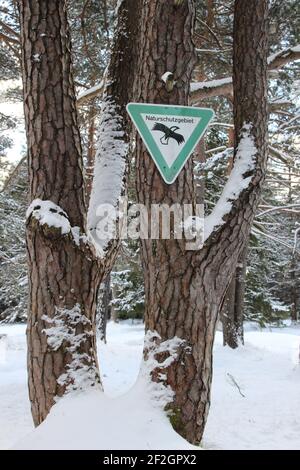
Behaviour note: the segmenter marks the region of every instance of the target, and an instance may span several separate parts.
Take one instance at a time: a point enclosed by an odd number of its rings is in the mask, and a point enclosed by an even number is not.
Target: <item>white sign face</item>
[[[150,114],[141,114],[141,115],[155,142],[166,162],[169,168],[171,168],[185,144],[189,139],[200,120],[200,118],[179,118],[175,116],[164,116],[148,113]]]
[[[127,110],[141,137],[156,165],[162,177],[167,184],[173,183],[180,172],[207,128],[214,115],[213,110],[205,108],[188,107],[182,106],[159,105],[140,103],[128,103]]]

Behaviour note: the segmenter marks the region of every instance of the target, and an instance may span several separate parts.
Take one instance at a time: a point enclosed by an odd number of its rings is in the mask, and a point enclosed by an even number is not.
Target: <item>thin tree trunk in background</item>
[[[291,319],[293,322],[297,322],[299,318],[299,279],[297,275],[297,259],[298,255],[296,251],[292,253],[291,257],[289,273],[291,283],[289,291],[289,300],[291,307]],[[287,200],[289,204],[293,204],[292,172],[291,166],[288,166],[288,196]],[[295,215],[291,214],[290,218],[292,223],[296,221]]]
[[[111,305],[111,320],[116,323],[120,322],[119,321],[119,318],[118,311],[115,307],[113,303]],[[115,285],[113,283],[112,287],[111,292],[112,290],[112,300],[116,299],[117,297],[117,289]]]
[[[266,161],[267,103],[267,0],[254,0],[250,2],[236,1],[235,52],[235,76],[234,81],[236,97],[235,126],[237,131],[236,150],[238,145],[243,124],[252,123],[251,133],[257,148],[257,165],[250,185],[234,203],[225,223],[208,238],[204,247],[198,252],[187,251],[186,240],[141,240],[141,254],[145,283],[145,317],[146,337],[153,340],[146,341],[144,353],[146,361],[150,348],[159,364],[152,373],[152,380],[170,388],[175,393],[167,406],[174,429],[192,443],[199,443],[202,437],[210,404],[210,391],[212,376],[212,351],[216,322],[221,309],[229,282],[233,274],[238,258],[246,243],[260,193]],[[141,22],[139,65],[137,80],[137,101],[153,103],[187,105],[190,81],[195,62],[192,34],[194,17],[194,3],[189,0],[178,2],[167,2],[160,0],[144,1]],[[150,210],[152,204],[195,203],[196,195],[194,186],[192,160],[188,161],[175,182],[171,186],[164,183],[139,137],[137,143],[137,199]],[[167,71],[172,72],[176,82],[173,89],[167,91],[160,77]],[[167,348],[170,343],[175,347],[170,358]],[[167,366],[162,365],[166,358],[170,359]]]
[[[96,151],[96,129],[95,125],[96,117],[97,113],[95,105],[91,105],[88,117],[88,146],[87,151],[86,174],[86,181],[85,185],[86,189],[86,199],[88,204],[91,192],[93,179],[94,170],[94,166]]]
[[[204,204],[205,202],[205,181],[203,169],[198,173],[201,180],[196,182],[196,200],[197,204]],[[199,163],[203,165],[206,161],[205,146],[205,140],[203,137],[198,144],[194,152],[194,161]]]
[[[100,318],[99,319],[99,331],[100,339],[106,343],[106,336],[107,322],[111,315],[111,302],[112,298],[111,291],[110,273],[105,279],[103,283],[102,290],[102,294],[99,311]]]
[[[290,268],[291,287],[290,292],[291,290],[291,296],[290,294],[291,300],[291,320],[296,323],[299,319],[299,280],[297,274],[297,264],[296,253],[291,256],[293,257],[292,258]]]
[[[248,247],[246,247],[240,255],[235,272],[228,288],[221,316],[223,328],[223,344],[229,346],[233,349],[237,348],[240,344],[244,344],[244,330],[243,328],[244,312],[245,281],[247,264],[247,257]]]
[[[207,25],[211,28],[213,28],[214,14],[214,0],[207,0],[207,16],[206,21]],[[206,30],[207,37],[209,35],[209,31]]]
[[[242,344],[244,344],[244,330],[243,326],[244,320],[244,308],[245,298],[246,278],[247,262],[248,248],[248,244],[242,252],[237,265],[236,272],[235,307],[235,322],[238,341]]]
[[[100,382],[97,363],[94,324],[97,288],[99,277],[97,264],[93,261],[87,245],[76,243],[69,229],[65,234],[60,228],[51,226],[51,217],[56,217],[58,221],[66,218],[68,223],[82,233],[85,229],[85,210],[81,147],[75,101],[75,92],[72,77],[69,34],[64,1],[57,0],[40,0],[34,2],[23,0],[21,4],[21,25],[25,121],[27,134],[30,187],[30,201],[36,201],[28,218],[26,228],[29,271],[29,302],[27,335],[28,347],[28,372],[29,392],[34,422],[36,426],[44,420],[54,402],[55,396],[62,396],[68,388],[80,388]],[[85,379],[77,384],[76,373],[82,373]],[[45,215],[46,223],[39,223],[39,217]],[[46,207],[44,201],[49,201],[51,206]]]
[[[228,148],[234,148],[235,138],[235,133],[234,128],[229,128],[228,133]],[[227,169],[227,176],[228,174],[229,176],[233,166],[233,154],[231,155],[229,159]]]

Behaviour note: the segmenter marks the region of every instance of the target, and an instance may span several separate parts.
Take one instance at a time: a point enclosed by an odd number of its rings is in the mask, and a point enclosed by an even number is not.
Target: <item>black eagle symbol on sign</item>
[[[162,132],[164,135],[160,138],[160,142],[164,145],[168,145],[169,141],[170,137],[171,138],[177,141],[178,145],[179,145],[186,141],[182,135],[176,132],[179,128],[180,127],[174,126],[170,127],[170,128],[165,125],[161,123],[155,123],[155,124],[152,130]]]

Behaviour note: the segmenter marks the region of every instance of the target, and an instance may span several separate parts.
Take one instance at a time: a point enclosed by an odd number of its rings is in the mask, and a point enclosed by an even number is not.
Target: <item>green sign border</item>
[[[152,158],[155,162],[158,169],[162,177],[167,184],[173,183],[182,169],[187,160],[192,153],[195,147],[203,135],[214,115],[214,110],[207,108],[202,108],[182,106],[165,105],[138,103],[129,103],[126,108]],[[166,116],[193,117],[201,118],[190,137],[185,144],[171,167],[167,165],[163,156],[160,150],[152,136],[141,115],[146,113]]]

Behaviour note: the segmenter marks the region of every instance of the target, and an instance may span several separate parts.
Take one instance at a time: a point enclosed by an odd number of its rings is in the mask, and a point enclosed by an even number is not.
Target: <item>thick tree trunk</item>
[[[74,86],[72,78],[69,33],[64,2],[57,0],[42,0],[34,2],[23,0],[21,4],[21,26],[23,65],[24,105],[27,136],[30,185],[30,199],[33,203],[27,219],[27,245],[29,269],[29,309],[27,335],[28,345],[28,369],[29,391],[33,417],[35,425],[44,420],[54,402],[56,396],[61,396],[68,389],[82,387],[100,382],[98,371],[94,330],[95,303],[99,278],[97,265],[93,260],[88,246],[76,240],[70,230],[65,231],[58,226],[64,218],[67,224],[82,233],[85,228],[85,209],[80,138],[77,121]]]
[[[29,389],[33,418],[36,425],[45,419],[57,396],[62,396],[66,391],[83,388],[100,383],[97,363],[95,333],[95,316],[97,293],[100,281],[110,270],[117,252],[118,240],[108,243],[105,252],[95,258],[95,242],[87,243],[85,233],[85,210],[81,147],[76,111],[74,86],[72,78],[69,33],[65,8],[67,2],[59,0],[22,0],[20,4],[25,118],[27,135],[31,206],[28,212],[27,225],[27,244],[29,271],[29,315],[27,332]],[[112,151],[117,141],[128,139],[127,130],[122,118],[126,119],[125,107],[129,99],[133,75],[132,58],[136,26],[136,9],[132,2],[124,0],[120,6],[108,74],[110,82],[107,86],[111,99],[121,116],[117,123],[117,132],[109,143]],[[108,162],[102,169],[105,177],[94,191],[100,193],[96,203],[107,202],[103,186],[115,176]],[[116,166],[121,155],[115,150]],[[125,183],[124,174],[120,172],[120,182]],[[118,191],[117,183],[114,179],[114,190]]]
[[[235,64],[236,110],[235,122],[238,137],[244,123],[254,123],[251,132],[257,148],[257,167],[250,185],[234,203],[225,223],[209,237],[203,249],[198,252],[187,251],[186,240],[142,240],[142,259],[145,281],[145,322],[147,338],[152,338],[152,345],[146,342],[145,358],[152,347],[158,352],[154,356],[161,364],[152,373],[153,380],[171,388],[174,394],[168,406],[174,428],[192,443],[199,443],[202,437],[210,402],[210,390],[212,375],[212,351],[216,320],[221,309],[228,284],[246,240],[258,200],[266,157],[266,135],[267,125],[266,102],[266,75],[267,59],[266,32],[267,0],[254,0],[250,4],[239,0],[236,4]],[[193,2],[189,0],[178,2],[165,2],[161,0],[144,1],[143,6],[137,91],[138,102],[187,105],[189,85],[195,61],[193,45],[191,40],[194,15]],[[171,185],[164,184],[140,139],[137,139],[137,188],[138,200],[150,209],[151,204],[195,203],[195,193],[191,160],[187,163],[176,181]],[[167,71],[173,72],[176,82],[172,91],[167,91],[160,77]],[[172,356],[167,363],[162,363],[170,353],[170,343]]]

